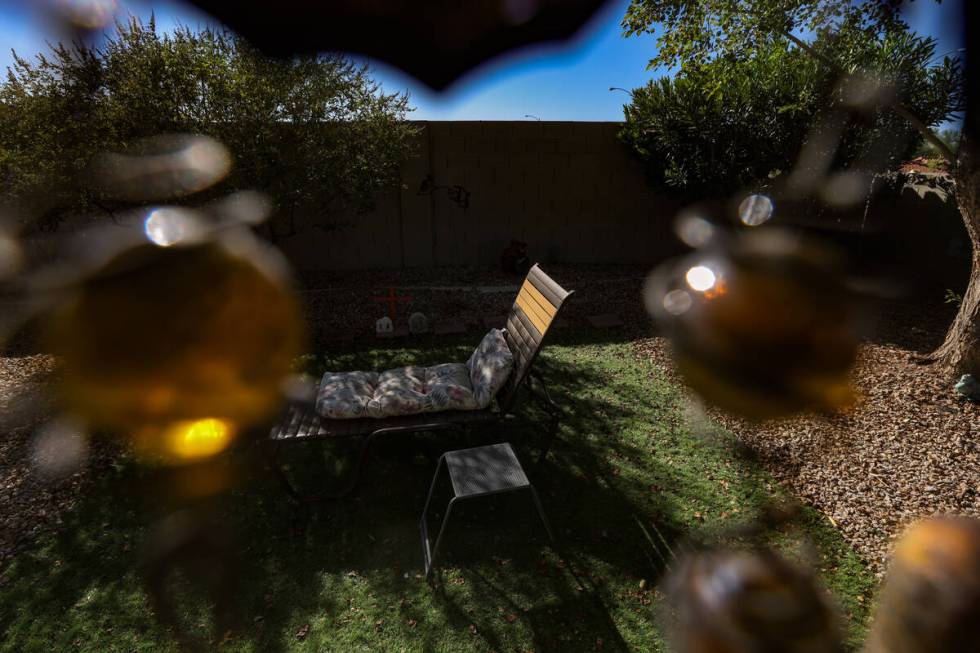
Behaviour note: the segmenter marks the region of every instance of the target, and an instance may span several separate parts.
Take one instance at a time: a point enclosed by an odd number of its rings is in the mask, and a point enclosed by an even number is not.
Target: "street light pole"
[[[541,120],[542,119],[537,116],[532,114],[525,114],[524,117],[527,118],[532,118],[540,122]]]

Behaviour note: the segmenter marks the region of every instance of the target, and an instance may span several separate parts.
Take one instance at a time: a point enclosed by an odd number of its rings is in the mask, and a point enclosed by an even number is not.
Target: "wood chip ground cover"
[[[770,472],[802,499],[827,515],[879,574],[884,570],[892,540],[913,520],[934,514],[951,513],[980,516],[980,406],[955,397],[949,377],[933,367],[917,364],[908,345],[866,343],[862,348],[852,376],[862,398],[854,409],[839,416],[807,415],[781,422],[751,423],[714,410],[708,411],[756,453]],[[635,341],[634,351],[674,375],[668,344],[662,337]]]

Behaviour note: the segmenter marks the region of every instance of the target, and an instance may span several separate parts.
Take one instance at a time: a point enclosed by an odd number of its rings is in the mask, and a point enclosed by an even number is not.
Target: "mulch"
[[[948,513],[980,516],[980,406],[960,398],[952,391],[953,379],[935,366],[918,364],[916,355],[932,350],[946,327],[949,311],[885,304],[878,313],[879,327],[873,342],[863,344],[851,377],[862,399],[852,410],[835,416],[807,414],[783,421],[751,422],[708,408],[708,412],[754,452],[769,471],[803,501],[822,511],[879,575],[883,573],[893,540],[911,521],[931,515]],[[668,341],[657,337],[637,340],[633,346],[637,355],[651,360],[676,379]]]
[[[25,542],[42,529],[52,523],[60,523],[60,515],[73,504],[80,493],[85,473],[78,473],[54,485],[46,483],[37,476],[31,466],[31,447],[37,427],[49,419],[51,407],[46,390],[54,378],[56,365],[54,357],[47,355],[0,358],[0,471],[0,567]]]

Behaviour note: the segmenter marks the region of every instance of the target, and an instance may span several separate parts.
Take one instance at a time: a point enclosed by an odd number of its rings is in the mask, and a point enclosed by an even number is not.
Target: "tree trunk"
[[[944,342],[930,357],[957,375],[968,373],[980,376],[980,211],[980,172],[975,142],[968,142],[965,133],[959,149],[960,154],[954,172],[956,184],[956,199],[970,239],[972,250],[971,259],[972,263],[969,283],[956,317],[948,331]]]

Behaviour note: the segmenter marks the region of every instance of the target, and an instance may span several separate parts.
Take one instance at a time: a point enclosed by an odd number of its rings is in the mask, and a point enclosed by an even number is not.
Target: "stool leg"
[[[435,565],[439,549],[441,543],[454,506],[457,501],[458,497],[453,497],[449,503],[434,545],[433,544],[432,553],[429,562],[429,566],[426,572],[426,580],[430,577]]]
[[[434,492],[439,475],[440,470],[444,463],[445,453],[438,458],[436,469],[427,497],[422,513],[422,519],[424,520]]]
[[[445,453],[438,459],[435,472],[433,478],[422,513],[420,521],[420,531],[423,542],[423,549],[425,568],[425,573],[427,580],[431,572],[432,562],[432,551],[429,540],[427,522],[427,513],[439,478],[439,474],[444,463]]]
[[[555,542],[555,537],[548,519],[545,513],[538,494],[533,485],[530,485],[529,488],[535,505],[542,522],[549,537],[552,542]]]

